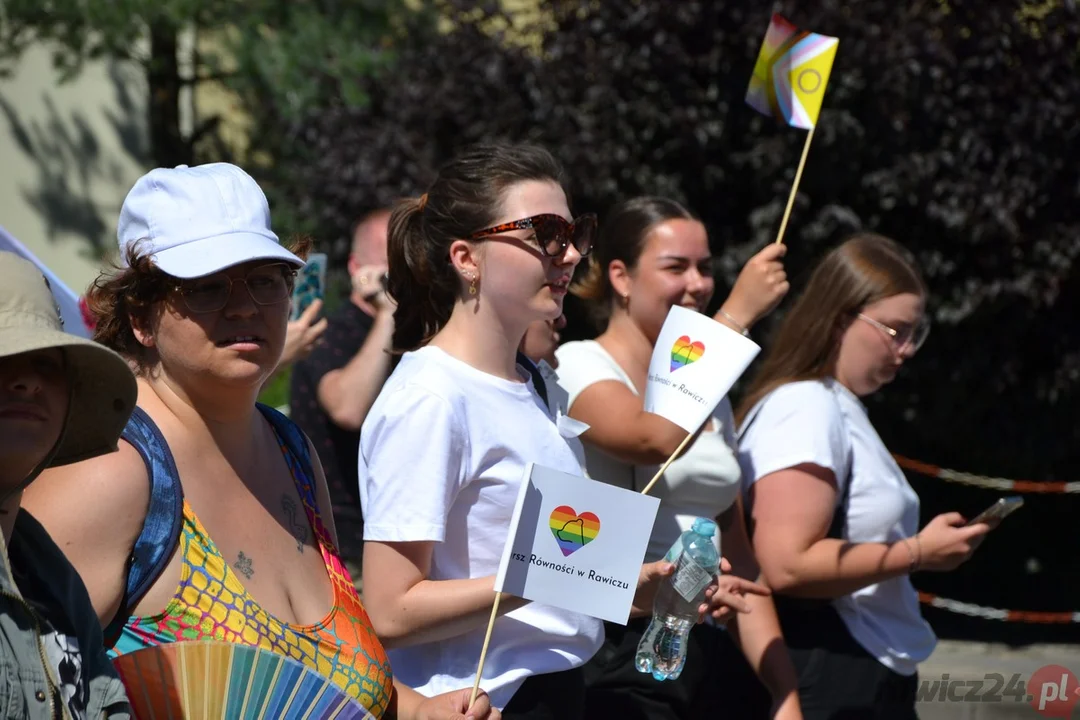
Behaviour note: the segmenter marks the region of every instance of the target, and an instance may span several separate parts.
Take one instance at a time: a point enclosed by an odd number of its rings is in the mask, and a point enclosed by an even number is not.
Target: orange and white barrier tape
[[[1055,481],[1041,482],[976,475],[949,469],[911,459],[898,455],[893,456],[901,468],[919,474],[947,481],[979,488],[1004,492],[1054,494],[1069,494],[1080,493],[1080,482],[1061,482]],[[1080,612],[1049,612],[994,608],[951,599],[920,591],[919,598],[922,604],[955,613],[977,618],[1007,622],[1042,624],[1065,624],[1080,623]]]
[[[941,597],[928,593],[919,591],[920,602],[927,605],[952,612],[978,618],[1008,622],[1016,622],[1046,624],[1061,624],[1080,623],[1080,612],[1048,612],[1002,609],[982,606]]]
[[[1003,478],[977,475],[953,470],[914,460],[894,454],[894,458],[901,467],[913,472],[943,480],[986,489],[1006,492],[1056,494],[1069,493],[1080,493],[1080,482],[1073,482],[1014,480]]]

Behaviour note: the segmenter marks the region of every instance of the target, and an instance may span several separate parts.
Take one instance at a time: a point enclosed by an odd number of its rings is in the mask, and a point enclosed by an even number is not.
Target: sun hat
[[[180,278],[202,277],[251,260],[280,260],[296,266],[304,266],[304,261],[283,247],[271,228],[268,202],[262,190],[251,176],[237,166],[226,163],[212,163],[193,167],[157,168],[142,176],[128,193],[122,206],[118,226],[120,262],[126,266],[130,248],[137,243],[139,254],[149,255],[156,266],[167,274]]]
[[[72,463],[116,450],[118,440],[136,404],[137,388],[135,377],[122,357],[99,343],[65,332],[58,305],[43,274],[30,262],[10,252],[0,251],[0,359],[28,352],[56,348],[63,351],[69,376],[70,398],[67,416],[60,440],[52,456],[38,469]]]

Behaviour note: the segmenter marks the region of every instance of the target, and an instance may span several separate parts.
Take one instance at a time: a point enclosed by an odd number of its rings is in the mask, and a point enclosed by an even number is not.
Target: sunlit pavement
[[[924,694],[928,694],[933,682],[938,681],[938,690],[933,700],[924,700],[917,705],[920,720],[1037,720],[1043,716],[1025,699],[1019,702],[1013,697],[986,698],[996,684],[1002,686],[997,690],[1004,695],[1012,680],[1014,697],[1020,681],[1025,684],[1026,693],[1033,693],[1038,700],[1038,691],[1026,686],[1035,671],[1047,665],[1061,665],[1072,672],[1071,686],[1065,689],[1073,692],[1077,690],[1075,677],[1080,677],[1080,646],[1060,645],[1038,645],[1016,649],[1005,645],[951,641],[942,641],[931,658],[920,666],[920,681]],[[969,694],[979,695],[979,699],[963,700],[958,702],[940,701],[939,697],[946,672],[950,683],[957,681],[964,684],[951,686],[953,697]],[[1080,719],[1080,712],[1074,708],[1072,717]]]

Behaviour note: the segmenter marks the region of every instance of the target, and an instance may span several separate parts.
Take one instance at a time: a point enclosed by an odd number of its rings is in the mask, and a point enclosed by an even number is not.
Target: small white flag
[[[680,306],[672,306],[658,337],[650,363],[644,403],[644,410],[664,417],[691,433],[696,432],[706,420],[760,351],[760,346],[741,334],[703,314]]]
[[[660,501],[656,498],[530,463],[526,469],[495,583],[495,590],[625,625],[629,617],[637,582]]]

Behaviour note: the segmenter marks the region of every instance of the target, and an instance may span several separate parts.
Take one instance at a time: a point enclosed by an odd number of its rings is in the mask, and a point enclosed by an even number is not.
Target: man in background
[[[310,355],[295,364],[291,378],[290,403],[291,416],[309,436],[322,462],[328,482],[342,558],[354,579],[358,581],[363,544],[363,522],[359,499],[357,470],[360,427],[391,370],[391,340],[394,328],[393,307],[384,290],[383,279],[387,270],[387,241],[389,210],[381,209],[367,214],[356,224],[348,266],[351,283],[351,295],[329,319],[327,330]]]

